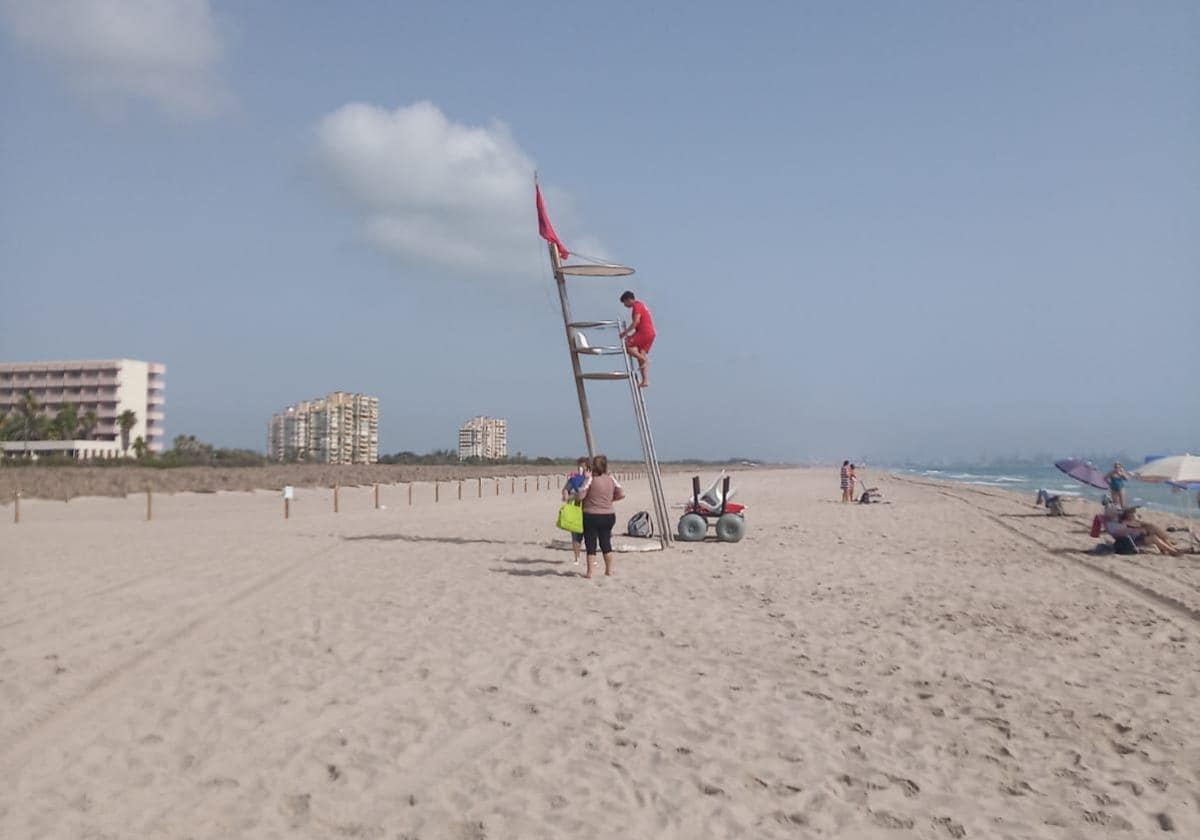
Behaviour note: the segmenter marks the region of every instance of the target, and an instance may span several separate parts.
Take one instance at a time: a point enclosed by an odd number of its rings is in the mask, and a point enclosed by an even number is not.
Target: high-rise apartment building
[[[39,415],[52,419],[64,404],[74,407],[80,421],[75,430],[61,430],[57,440],[21,441],[4,441],[4,451],[11,454],[25,450],[35,454],[59,453],[79,458],[115,457],[124,454],[140,437],[150,452],[162,452],[165,444],[165,365],[151,362],[120,359],[112,360],[11,363],[0,363],[0,415],[18,416],[27,394],[32,394],[40,408]],[[126,435],[122,434],[119,419],[126,410],[132,412],[134,421]],[[90,429],[84,420],[93,412],[97,423]]]
[[[459,434],[458,457],[462,460],[469,458],[479,458],[485,460],[497,460],[506,458],[508,453],[507,440],[507,423],[505,419],[478,416],[469,420],[460,427]]]
[[[268,425],[267,455],[273,460],[339,464],[368,464],[378,462],[378,398],[360,394],[352,394],[338,391],[323,398],[299,402],[275,414]]]

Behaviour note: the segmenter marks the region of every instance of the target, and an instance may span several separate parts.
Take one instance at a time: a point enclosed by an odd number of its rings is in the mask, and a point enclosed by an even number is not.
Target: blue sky
[[[958,4],[628,3],[413,4],[176,0],[119,2],[0,0],[0,359],[139,357],[168,364],[168,433],[261,449],[272,410],[337,388],[379,395],[383,451],[452,447],[457,424],[477,412],[509,417],[513,450],[571,455],[582,441],[545,247],[537,236],[529,171],[538,168],[555,224],[566,243],[637,267],[629,283],[652,307],[659,329],[648,402],[661,455],[801,459],[957,459],[1047,452],[1200,450],[1200,154],[1200,7],[1193,3]],[[600,383],[591,390],[601,449],[628,456],[638,447],[624,386]],[[574,307],[581,317],[613,317],[624,281],[581,281]]]

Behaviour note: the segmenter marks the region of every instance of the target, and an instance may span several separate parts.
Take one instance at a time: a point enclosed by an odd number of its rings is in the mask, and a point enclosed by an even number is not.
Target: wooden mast
[[[570,324],[572,320],[565,278],[555,243],[548,242],[548,249],[559,295],[564,326],[578,398],[586,446],[589,458],[597,454],[592,430],[590,413],[581,366]]]

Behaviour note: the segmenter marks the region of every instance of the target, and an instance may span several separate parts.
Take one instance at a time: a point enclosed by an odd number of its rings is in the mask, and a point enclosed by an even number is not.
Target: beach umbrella
[[[1098,489],[1108,490],[1108,483],[1102,471],[1089,462],[1077,459],[1066,459],[1055,462],[1055,467],[1070,477],[1082,483]]]
[[[1154,483],[1167,482],[1178,484],[1186,484],[1200,481],[1200,457],[1185,454],[1165,457],[1148,462],[1133,470],[1133,474],[1141,480]]]

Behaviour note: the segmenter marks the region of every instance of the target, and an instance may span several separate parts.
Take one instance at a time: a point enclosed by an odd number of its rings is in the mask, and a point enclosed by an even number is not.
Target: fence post
[[[410,507],[413,503],[413,485],[411,480],[408,485],[408,504]]]
[[[515,477],[511,477],[510,495],[515,495]]]
[[[478,477],[478,497],[481,498],[482,496],[482,477]]]
[[[147,487],[146,494],[146,521],[152,521],[152,490]]]
[[[458,500],[461,500],[463,496],[463,480],[458,480],[457,496]]]
[[[495,495],[499,497],[500,491],[500,481],[497,477],[495,480]]]
[[[380,507],[380,498],[379,485],[375,483],[374,488],[374,506],[377,511]]]
[[[14,500],[14,524],[19,523],[20,521],[20,506],[21,492],[18,488],[15,493]]]
[[[440,482],[437,480],[435,480],[435,502],[440,501]]]
[[[333,497],[333,509],[335,513],[339,513],[339,485],[335,483]]]
[[[524,486],[523,491],[524,493],[528,493],[528,479],[526,476],[524,479]]]
[[[284,500],[284,519],[286,520],[290,518],[290,499],[285,496],[283,502]]]

